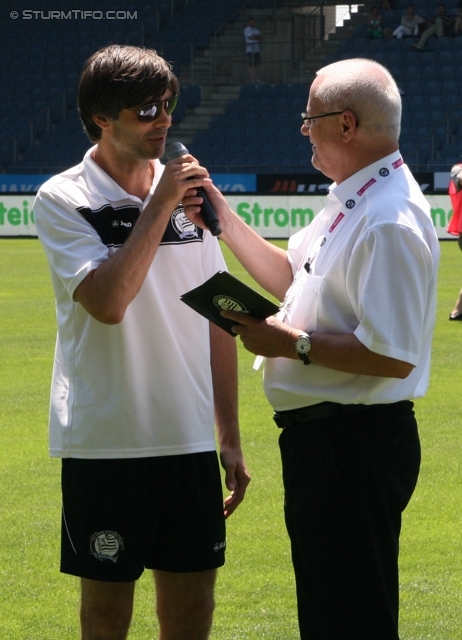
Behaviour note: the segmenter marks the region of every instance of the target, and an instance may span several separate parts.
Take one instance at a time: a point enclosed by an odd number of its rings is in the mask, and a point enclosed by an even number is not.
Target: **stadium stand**
[[[12,0],[4,0],[4,10],[0,19],[0,54],[4,68],[0,138],[0,172],[21,173],[53,173],[79,161],[89,144],[78,119],[76,100],[78,78],[84,60],[99,47],[115,42],[149,46],[157,49],[172,63],[180,78],[196,56],[208,55],[213,37],[232,28],[241,30],[243,18],[249,11],[274,7],[274,0],[254,0],[243,13],[241,0],[159,0],[143,6],[116,0],[98,2],[98,11],[124,14],[127,19],[47,19],[42,17],[56,8],[53,0],[42,0],[41,19],[19,17],[15,21],[8,16],[16,9]],[[424,53],[412,48],[418,38],[369,40],[365,35],[365,25],[359,25],[350,31],[349,37],[338,40],[337,51],[323,57],[320,64],[357,56],[375,59],[391,70],[403,95],[403,121],[400,144],[405,159],[414,171],[445,170],[461,157],[462,119],[462,84],[458,78],[462,59],[462,36],[429,39]],[[223,172],[289,172],[295,169],[313,172],[309,158],[309,140],[300,136],[300,113],[306,105],[309,85],[293,81],[258,86],[244,84],[220,114],[212,115],[188,146],[211,170]],[[204,87],[183,81],[179,103],[174,113],[172,132],[180,129],[203,103]],[[398,25],[409,1],[395,0],[394,9],[383,14],[384,25],[391,29]],[[438,0],[419,0],[414,11],[424,17],[432,16]],[[80,0],[79,11],[94,11],[94,2]],[[449,0],[445,6],[455,14],[459,0]],[[289,3],[278,0],[278,7]]]

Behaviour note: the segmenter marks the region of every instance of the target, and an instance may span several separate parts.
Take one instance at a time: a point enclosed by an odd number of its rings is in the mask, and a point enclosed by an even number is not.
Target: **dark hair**
[[[78,105],[80,117],[86,133],[92,142],[98,142],[101,137],[101,129],[94,121],[93,116],[98,115],[117,120],[122,109],[137,107],[160,99],[169,88],[175,96],[179,91],[179,83],[170,64],[153,50],[127,45],[110,45],[96,52],[86,61],[81,75],[78,92]]]

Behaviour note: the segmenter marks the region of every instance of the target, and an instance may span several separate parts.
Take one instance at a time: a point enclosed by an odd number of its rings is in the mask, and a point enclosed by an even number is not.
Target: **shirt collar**
[[[148,195],[144,203],[137,197],[130,194],[123,189],[94,161],[92,156],[98,145],[94,145],[86,153],[83,160],[84,167],[88,177],[96,191],[110,201],[118,201],[128,199],[137,201],[142,204],[146,203],[150,198],[160,178],[162,171],[162,165],[158,159],[152,160],[154,171],[154,176],[152,186]]]
[[[333,196],[341,202],[357,202],[360,197],[367,191],[368,187],[380,180],[385,179],[401,166],[403,165],[403,161],[400,152],[396,151],[363,168],[338,185],[334,182],[329,189],[329,195]]]

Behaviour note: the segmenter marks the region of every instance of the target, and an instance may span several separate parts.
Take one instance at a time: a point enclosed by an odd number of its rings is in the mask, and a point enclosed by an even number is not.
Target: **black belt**
[[[404,407],[407,406],[412,410],[413,402],[406,400],[394,403],[386,404],[373,404],[369,405],[359,404],[343,404],[331,402],[325,402],[298,409],[283,411],[274,413],[273,418],[276,424],[280,428],[285,428],[328,417],[367,410]]]

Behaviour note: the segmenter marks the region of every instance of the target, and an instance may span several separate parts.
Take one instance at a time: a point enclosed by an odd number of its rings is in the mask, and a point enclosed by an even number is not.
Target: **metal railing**
[[[13,165],[20,169],[22,157],[26,149],[32,147],[39,146],[43,136],[52,130],[54,126],[62,117],[66,117],[70,103],[68,96],[72,88],[70,87],[61,92],[45,107],[35,114],[33,118],[21,127],[4,142],[0,146],[0,152],[2,153],[1,162],[7,161],[8,165]],[[0,166],[0,171],[4,171],[6,166]]]
[[[414,172],[425,172],[430,164],[436,170],[447,170],[448,166],[454,159],[454,154],[451,156],[447,155],[448,149],[443,145],[446,143],[454,143],[457,150],[456,155],[461,156],[462,148],[461,136],[462,126],[462,96],[459,103],[461,104],[445,115],[443,119],[434,123],[429,133],[423,136],[417,141],[411,144],[403,142],[402,148],[402,152],[404,159]],[[444,129],[444,135],[442,135],[442,129]]]

